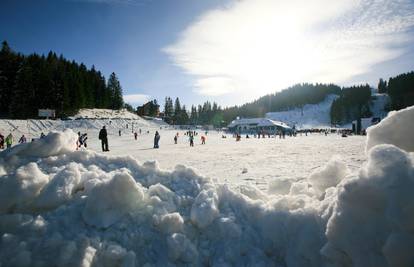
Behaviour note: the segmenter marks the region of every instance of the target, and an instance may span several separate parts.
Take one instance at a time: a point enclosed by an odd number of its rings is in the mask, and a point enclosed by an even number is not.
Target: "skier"
[[[155,132],[154,141],[154,148],[159,148],[160,133],[159,135],[158,131]]]
[[[206,140],[206,137],[205,136],[201,136],[201,141],[202,143],[200,144],[204,145]]]
[[[174,144],[177,144],[178,138],[178,132],[174,137]]]
[[[45,137],[45,134],[42,132],[41,131],[40,137],[41,139]]]
[[[242,135],[238,134],[236,136],[236,141],[241,141],[241,136]]]
[[[11,133],[6,137],[5,141],[6,145],[7,148],[11,148],[11,147],[13,143],[13,136]]]
[[[136,139],[137,141],[137,135],[138,135],[136,131],[134,134],[135,141]]]
[[[4,140],[5,142],[4,137],[1,133],[0,135],[0,149],[4,149]]]
[[[121,136],[121,130],[119,130],[119,136]]]
[[[190,147],[193,147],[194,145],[194,136],[191,134],[190,133],[189,139],[190,143]]]
[[[18,143],[23,144],[21,143],[26,143],[27,141],[25,135],[23,134],[19,140]]]
[[[105,126],[103,126],[99,133],[99,139],[101,140],[102,150],[104,152],[105,152],[109,151],[108,147],[108,143],[107,132]]]

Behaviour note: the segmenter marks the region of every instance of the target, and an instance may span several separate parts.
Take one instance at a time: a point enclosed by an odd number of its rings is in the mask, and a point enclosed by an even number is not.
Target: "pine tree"
[[[180,119],[181,113],[181,106],[179,98],[178,97],[175,99],[174,108],[174,113],[173,118],[174,124],[177,124]]]
[[[196,108],[193,104],[191,107],[190,119],[190,123],[193,125],[196,125],[198,121],[197,109]]]
[[[34,92],[35,91],[33,77],[33,71],[31,67],[27,64],[18,71],[14,88],[14,92],[11,99],[10,108],[10,113],[13,118],[18,118],[23,119],[28,117],[32,117],[36,111],[35,108],[30,105],[34,100],[35,97]]]
[[[185,105],[183,105],[181,111],[181,113],[179,119],[180,120],[179,123],[181,125],[185,125],[189,124],[189,118]]]
[[[164,108],[164,119],[167,123],[171,123],[173,119],[174,113],[173,103],[171,98],[170,97],[166,97],[165,99]]]
[[[382,79],[381,77],[378,84],[378,92],[381,93],[386,93],[387,91],[387,82]]]
[[[108,88],[111,94],[111,108],[114,109],[120,109],[122,108],[124,103],[123,100],[122,92],[122,88],[118,79],[116,76],[117,75],[113,72],[110,76],[108,80]]]
[[[2,47],[0,51],[0,114],[7,115],[9,112],[9,106],[12,98],[17,72],[20,68],[23,61],[22,56],[13,52],[6,41],[2,42]]]

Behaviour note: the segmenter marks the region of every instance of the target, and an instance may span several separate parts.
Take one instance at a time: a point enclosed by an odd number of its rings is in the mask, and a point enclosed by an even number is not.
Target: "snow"
[[[414,133],[414,126],[413,122],[414,114],[414,105],[405,109],[398,111],[393,111],[389,113],[387,117],[378,124],[368,128],[367,131],[370,138],[367,141],[366,149],[368,150],[376,145],[381,144],[393,144],[407,151],[414,152],[414,143],[413,139]]]
[[[122,128],[124,133],[121,137],[110,131],[109,140],[110,152],[100,153],[96,137],[99,127],[88,128],[89,148],[76,150],[75,144],[77,128],[51,132],[46,137],[24,145],[18,145],[0,153],[0,266],[351,266],[412,266],[414,262],[412,250],[414,243],[414,157],[409,139],[412,128],[413,108],[393,113],[374,128],[368,129],[368,137],[328,135],[313,134],[287,138],[243,139],[239,143],[230,137],[222,140],[221,133],[209,133],[206,145],[190,148],[185,137],[180,136],[177,146],[172,143],[176,131],[147,127],[135,142],[129,129]],[[157,129],[162,134],[160,149],[151,149],[153,133]],[[392,128],[398,135],[380,135]],[[364,154],[364,141],[367,141],[367,155]]]
[[[386,110],[387,106],[389,105],[391,101],[389,95],[387,94],[382,94],[374,93],[371,98],[370,109],[373,115],[373,117],[381,118],[381,119],[387,116],[388,112]]]
[[[135,114],[128,111],[129,110],[123,109],[119,110],[103,109],[88,109],[84,108],[86,109],[80,109],[76,115],[71,118],[76,119],[80,119],[78,118],[85,119],[85,118],[92,119],[127,119],[142,120],[142,118]]]
[[[288,124],[291,126],[296,125],[296,129],[311,128],[316,128],[331,127],[330,115],[330,111],[333,101],[339,96],[332,94],[331,95],[327,95],[325,99],[321,102],[317,104],[307,104],[302,107],[304,108],[295,108],[287,111],[273,112],[266,113],[266,118],[273,120],[280,121]]]

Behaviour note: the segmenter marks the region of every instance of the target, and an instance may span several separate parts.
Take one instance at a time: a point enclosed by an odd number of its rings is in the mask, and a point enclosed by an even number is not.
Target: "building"
[[[252,133],[263,132],[271,134],[274,134],[280,131],[285,132],[285,133],[294,130],[285,123],[265,118],[249,118],[247,119],[241,119],[233,120],[227,127],[230,132],[245,133]]]
[[[137,114],[140,116],[148,116],[155,117],[159,116],[160,111],[159,110],[159,106],[155,100],[154,101],[150,101],[146,103],[141,106],[137,107]]]

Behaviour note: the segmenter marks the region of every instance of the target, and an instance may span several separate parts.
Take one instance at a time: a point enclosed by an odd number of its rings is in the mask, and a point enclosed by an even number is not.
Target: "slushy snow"
[[[269,183],[267,193],[251,185],[231,186],[225,183],[218,183],[197,173],[193,169],[180,165],[169,171],[161,169],[155,161],[140,163],[132,156],[109,156],[89,150],[75,150],[76,134],[71,130],[52,132],[44,138],[0,152],[0,266],[7,266],[290,266],[414,266],[414,197],[414,160],[412,143],[408,140],[412,136],[413,107],[390,114],[388,118],[368,131],[367,150],[367,162],[356,173],[350,172],[340,158],[334,158],[310,174],[308,179],[296,180],[277,179]],[[382,130],[392,134],[382,136]]]

